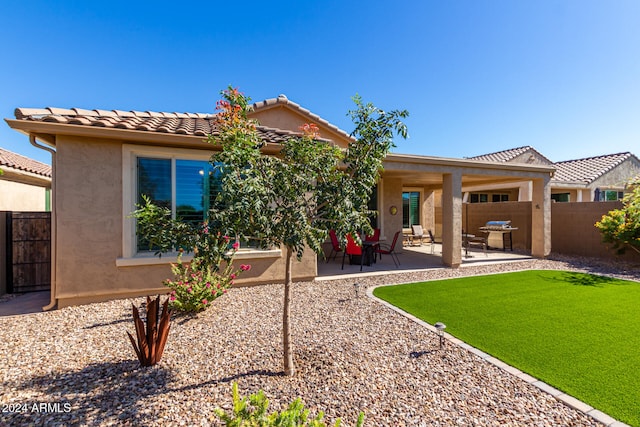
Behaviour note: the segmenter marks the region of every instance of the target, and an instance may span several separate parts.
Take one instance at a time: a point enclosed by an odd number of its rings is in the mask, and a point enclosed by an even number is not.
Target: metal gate
[[[50,290],[51,268],[51,212],[7,212],[6,219],[6,241],[7,245],[6,280],[8,293],[16,293]]]

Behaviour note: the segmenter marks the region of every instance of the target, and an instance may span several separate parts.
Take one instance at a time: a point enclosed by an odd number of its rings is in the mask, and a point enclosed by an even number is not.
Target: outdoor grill
[[[512,235],[512,231],[518,229],[511,226],[511,221],[488,221],[484,227],[480,227],[479,230],[484,233],[487,233],[487,248],[503,249],[505,252],[508,247],[513,252]]]

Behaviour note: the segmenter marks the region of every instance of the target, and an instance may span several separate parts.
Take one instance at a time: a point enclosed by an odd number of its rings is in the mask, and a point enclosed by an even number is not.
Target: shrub
[[[321,411],[314,419],[309,419],[309,410],[305,409],[300,397],[290,403],[287,409],[281,412],[267,413],[269,402],[262,390],[247,397],[240,397],[238,391],[238,383],[233,383],[233,410],[232,414],[227,414],[222,408],[216,408],[214,413],[229,427],[327,427],[323,419],[325,414]],[[364,422],[364,413],[360,412],[357,423],[358,427],[362,426]],[[336,427],[340,426],[341,420],[337,419],[334,425]]]
[[[183,264],[180,253],[177,263],[171,265],[175,278],[166,280],[162,283],[171,289],[169,300],[172,307],[179,311],[198,312],[207,309],[215,299],[227,292],[227,289],[231,287],[241,271],[246,271],[250,269],[249,265],[241,265],[240,270],[234,270],[229,263],[223,272],[213,269],[200,258],[195,257],[190,264]]]
[[[162,283],[171,289],[169,300],[171,307],[179,311],[198,312],[208,308],[215,299],[226,292],[240,273],[250,269],[250,265],[241,265],[239,269],[233,269],[232,264],[233,258],[239,246],[238,242],[232,242],[230,237],[218,231],[211,232],[208,221],[197,224],[171,218],[171,210],[155,205],[150,198],[143,196],[144,203],[137,205],[138,209],[130,215],[137,220],[137,233],[146,240],[150,250],[155,249],[157,256],[178,249],[179,253],[177,263],[171,265],[175,278],[166,280]],[[188,264],[182,263],[182,254],[184,250],[193,251],[193,260]]]

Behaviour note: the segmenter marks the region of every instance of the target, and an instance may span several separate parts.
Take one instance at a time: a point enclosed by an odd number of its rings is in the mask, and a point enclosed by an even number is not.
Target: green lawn
[[[640,283],[565,271],[525,271],[521,272],[425,282],[376,288],[374,295],[432,324],[440,320],[447,325],[447,332],[468,343],[628,424],[640,427]]]

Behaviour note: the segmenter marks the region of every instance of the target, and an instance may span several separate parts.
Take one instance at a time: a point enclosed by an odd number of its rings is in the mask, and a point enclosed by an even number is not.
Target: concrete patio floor
[[[318,258],[318,276],[315,280],[331,280],[343,277],[346,275],[354,277],[416,271],[417,270],[450,268],[442,264],[442,249],[441,244],[435,243],[432,254],[430,244],[426,244],[414,246],[406,246],[397,248],[398,257],[401,264],[396,268],[391,256],[385,255],[382,259],[378,258],[377,262],[369,266],[364,265],[360,272],[360,265],[349,265],[348,256],[345,260],[344,270],[341,268],[342,264],[343,253],[339,253],[336,257],[328,262],[324,259]],[[497,250],[487,250],[486,254],[479,248],[470,248],[467,257],[463,248],[461,268],[473,265],[510,262],[532,259],[531,255],[516,252]]]

